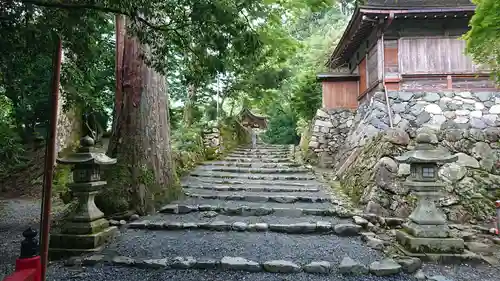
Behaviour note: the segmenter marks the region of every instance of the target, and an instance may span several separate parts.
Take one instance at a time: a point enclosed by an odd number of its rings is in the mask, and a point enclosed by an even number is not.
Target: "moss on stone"
[[[104,173],[107,184],[100,193],[96,196],[95,200],[97,207],[107,215],[129,211],[131,207],[129,203],[131,199],[130,190],[130,183],[132,176],[130,169],[121,163],[119,161],[117,164],[107,167]]]

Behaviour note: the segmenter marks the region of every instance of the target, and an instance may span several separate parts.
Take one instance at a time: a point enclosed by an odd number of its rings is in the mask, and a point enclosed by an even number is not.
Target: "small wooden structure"
[[[263,129],[267,129],[267,121],[265,117],[254,115],[248,108],[244,108],[239,114],[240,122],[243,126],[248,127]]]
[[[371,93],[378,91],[480,91],[495,90],[495,86],[489,78],[489,71],[473,63],[470,57],[465,54],[465,41],[459,38],[468,31],[468,23],[474,12],[475,6],[468,0],[367,0],[365,4],[356,8],[342,37],[327,64],[330,69],[330,73],[317,75],[317,79],[322,82],[323,96],[323,107],[327,109],[342,108],[356,108],[359,102]]]

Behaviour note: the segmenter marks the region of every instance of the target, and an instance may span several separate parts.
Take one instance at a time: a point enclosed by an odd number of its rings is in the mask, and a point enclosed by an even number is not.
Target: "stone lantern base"
[[[408,230],[398,230],[396,233],[396,241],[397,239],[396,247],[404,254],[408,256],[421,258],[425,261],[452,262],[470,260],[480,260],[480,257],[473,253],[465,250],[464,244],[464,240],[459,238],[438,238],[416,237],[408,233]]]
[[[101,251],[105,245],[117,236],[118,232],[118,228],[115,226],[110,226],[99,232],[91,234],[73,234],[51,233],[50,238],[49,256],[52,258],[60,258]]]

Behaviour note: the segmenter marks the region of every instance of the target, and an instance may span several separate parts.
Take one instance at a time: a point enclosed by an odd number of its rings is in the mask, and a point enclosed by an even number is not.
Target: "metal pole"
[[[219,116],[219,103],[220,87],[220,77],[218,72],[217,74],[217,91],[216,104],[217,102],[216,117],[217,124],[218,126]]]
[[[47,151],[45,161],[44,186],[43,189],[43,205],[41,227],[41,252],[40,250],[42,268],[41,271],[41,281],[45,281],[48,262],[49,236],[50,228],[51,197],[52,193],[52,185],[56,152],[56,138],[58,113],[59,91],[62,54],[62,42],[61,38],[58,38],[57,48],[54,59],[52,83],[52,103],[50,125],[50,136],[47,145]]]
[[[495,203],[496,211],[496,215],[497,225],[496,234],[500,236],[500,200],[497,200]]]

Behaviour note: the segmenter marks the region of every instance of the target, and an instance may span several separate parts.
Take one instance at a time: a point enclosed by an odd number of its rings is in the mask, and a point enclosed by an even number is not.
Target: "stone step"
[[[225,158],[224,157],[224,161],[233,162],[253,163],[293,163],[290,159],[286,158],[273,158],[275,159],[267,158],[263,158],[255,159],[249,158],[233,157],[229,156]]]
[[[299,222],[285,223],[250,223],[243,221],[228,222],[220,220],[216,220],[209,222],[205,222],[193,221],[189,222],[167,221],[156,221],[154,222],[147,220],[131,222],[128,227],[132,229],[160,230],[167,231],[180,231],[184,230],[203,231],[215,231],[228,232],[232,231],[241,232],[274,232],[290,234],[331,234],[345,236],[358,236],[362,230],[361,226],[352,223],[334,224],[328,221]]]
[[[353,223],[353,218],[342,218],[334,216],[316,216],[303,214],[299,216],[287,216],[270,214],[261,216],[239,215],[226,214],[213,211],[203,211],[201,212],[193,212],[180,214],[172,213],[157,213],[146,217],[140,220],[146,220],[150,222],[159,222],[163,221],[183,223],[188,223],[192,222],[199,223],[210,223],[216,221],[224,221],[229,223],[242,222],[249,224],[263,223],[270,224],[284,224],[305,223],[309,223],[321,221],[328,222],[334,225],[339,224],[346,224]],[[180,210],[173,206],[172,210]],[[295,214],[291,213],[293,215],[297,215]]]
[[[183,180],[183,184],[213,184],[236,185],[255,185],[278,186],[283,186],[306,187],[318,187],[318,182],[313,180],[303,181],[276,180],[274,181],[265,180],[243,179],[220,179],[216,178],[196,177],[189,177],[189,176]]]
[[[206,162],[202,164],[205,166],[230,167],[252,168],[281,168],[296,167],[300,167],[301,165],[297,163],[255,163],[249,162],[247,163],[237,162],[219,161],[216,161],[212,162]]]
[[[263,155],[251,154],[242,154],[234,153],[235,152],[228,154],[227,158],[234,158],[247,159],[251,159],[254,161],[259,161],[259,159],[289,159],[289,155],[288,154],[272,155],[267,154]]]
[[[217,191],[244,191],[263,192],[267,192],[271,193],[276,192],[318,192],[321,190],[320,187],[290,187],[280,186],[258,185],[220,185],[199,183],[197,184],[193,183],[193,184],[186,183],[181,186],[186,189],[199,189]]]
[[[311,180],[315,179],[315,175],[303,174],[290,174],[282,175],[274,174],[276,175],[268,174],[259,174],[237,173],[210,172],[195,172],[190,173],[191,177],[216,178],[233,179],[239,179],[262,180],[268,180],[272,181],[277,180],[289,180],[294,181],[307,180]]]
[[[287,151],[258,151],[260,152],[254,151],[239,151],[237,150],[232,152],[233,155],[252,156],[271,156],[269,157],[278,156],[286,156],[290,153]]]
[[[306,192],[280,193],[268,194],[270,193],[254,192],[245,191],[235,192],[215,192],[200,190],[189,190],[184,193],[188,197],[203,199],[213,199],[229,201],[263,202],[287,203],[304,202],[304,203],[329,202],[335,204],[340,201],[323,194],[316,195]]]
[[[279,152],[287,153],[291,150],[288,148],[264,148],[266,149],[260,148],[255,149],[249,148],[239,148],[241,149],[236,149],[235,152],[254,153],[265,153],[269,152],[272,153],[276,152],[281,153]]]
[[[111,253],[137,259],[149,259],[172,258],[180,256],[208,257],[214,259],[221,259],[226,256],[243,257],[258,261],[277,260],[292,260],[300,264],[306,264],[315,260],[325,260],[337,264],[347,255],[364,264],[368,264],[382,258],[382,253],[368,247],[359,238],[347,237],[335,235],[293,235],[277,232],[251,232],[195,230],[191,231],[148,231],[133,229],[124,229],[114,243],[108,247],[102,254]]]
[[[244,146],[240,146],[239,149],[289,149],[290,145],[277,145],[261,144],[257,144],[256,148],[254,148],[250,145]]]
[[[304,202],[290,203],[260,202],[226,201],[211,199],[189,198],[180,202],[174,202],[165,206],[160,209],[159,213],[170,213],[183,214],[212,211],[221,214],[231,216],[266,216],[271,215],[275,216],[298,217],[306,215],[313,216],[351,218],[354,214],[341,206],[334,205],[330,203],[302,203]]]
[[[215,171],[219,172],[238,173],[264,174],[280,174],[301,173],[307,173],[310,171],[305,168],[271,168],[252,168],[230,167],[207,166],[202,166],[197,169],[199,171]]]
[[[131,257],[131,255],[120,255],[113,249],[106,249],[102,253],[89,255],[82,257],[74,257],[68,260],[65,264],[69,269],[48,272],[49,280],[68,280],[77,279],[83,281],[119,280],[159,280],[182,281],[215,280],[276,281],[291,280],[304,281],[345,280],[368,281],[378,280],[393,281],[405,281],[416,280],[407,272],[410,267],[401,265],[410,264],[413,271],[420,269],[421,263],[409,263],[410,259],[384,259],[380,256],[371,259],[367,258],[360,263],[346,255],[339,261],[328,256],[308,261],[295,261],[287,258],[266,260],[259,260],[255,257],[239,256],[225,256],[219,259],[211,256],[194,255],[190,253],[184,256],[167,256],[159,258],[151,258]],[[443,276],[429,276],[428,280],[450,280]],[[80,273],[84,269],[84,274]]]

